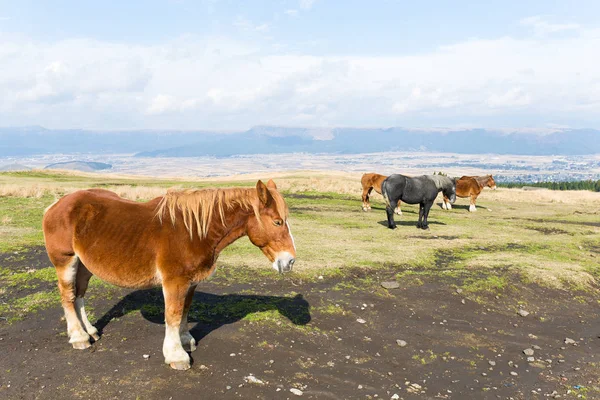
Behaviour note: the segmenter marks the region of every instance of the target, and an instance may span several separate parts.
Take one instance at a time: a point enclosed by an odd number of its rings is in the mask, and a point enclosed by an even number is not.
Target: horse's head
[[[489,177],[488,178],[486,184],[489,187],[494,190],[496,189],[496,185],[495,180],[494,180],[492,175],[491,174],[487,176]]]
[[[452,205],[456,200],[456,186],[457,178],[449,178],[450,182],[450,183],[446,184],[442,190],[443,194],[449,200]]]
[[[256,186],[259,204],[258,212],[249,218],[247,226],[247,233],[250,240],[255,246],[259,247],[264,254],[273,264],[273,268],[281,273],[291,271],[295,261],[296,251],[294,241],[288,220],[288,208],[282,196],[277,190],[275,183],[270,179],[266,185],[259,180]]]

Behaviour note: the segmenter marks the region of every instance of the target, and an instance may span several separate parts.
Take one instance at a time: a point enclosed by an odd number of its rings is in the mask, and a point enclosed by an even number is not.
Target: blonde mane
[[[224,188],[210,189],[199,189],[169,190],[159,203],[156,210],[156,215],[162,224],[165,213],[169,214],[172,224],[175,225],[177,217],[177,211],[181,212],[184,224],[192,240],[194,225],[201,239],[206,237],[214,214],[218,213],[222,225],[225,226],[225,211],[238,207],[245,211],[252,211],[261,224],[258,195],[255,188]],[[288,210],[281,195],[274,191],[270,191],[279,213],[282,218],[287,219]]]

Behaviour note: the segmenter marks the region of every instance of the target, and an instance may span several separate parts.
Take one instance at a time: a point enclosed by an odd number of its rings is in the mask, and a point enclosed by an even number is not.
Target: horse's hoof
[[[191,339],[194,341],[190,341],[190,342],[183,345],[185,351],[189,352],[193,352],[197,349],[195,340]]]
[[[189,361],[181,361],[177,362],[174,362],[170,363],[170,367],[173,369],[178,370],[186,370],[190,369],[191,366]]]
[[[391,226],[388,226],[389,229],[393,230],[397,228],[397,226],[395,225]]]
[[[368,211],[368,208],[364,207],[362,207],[362,209],[364,212]]]
[[[97,333],[93,333],[89,335],[95,340],[93,341],[98,341],[100,338],[99,334]]]
[[[429,226],[423,226],[422,229],[425,230],[430,230]]]
[[[88,348],[92,346],[91,345],[89,341],[84,341],[80,342],[73,342],[72,344],[73,348],[79,350],[83,350]]]

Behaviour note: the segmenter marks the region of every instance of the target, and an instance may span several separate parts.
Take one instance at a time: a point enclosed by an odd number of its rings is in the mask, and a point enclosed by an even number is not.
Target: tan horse
[[[362,200],[363,204],[362,207],[363,211],[367,211],[371,210],[369,199],[370,194],[373,189],[378,193],[381,194],[381,187],[382,183],[387,177],[379,174],[373,173],[367,173],[362,176],[361,180],[362,190]],[[397,206],[394,211],[397,215],[402,215],[401,208],[401,201],[398,201]]]
[[[188,331],[187,316],[197,284],[214,273],[216,259],[224,248],[246,234],[252,243],[260,249],[280,273],[290,271],[295,261],[295,246],[287,219],[288,207],[271,179],[266,186],[259,180],[255,188],[213,189],[170,191],[165,195],[143,204],[123,199],[112,192],[100,189],[81,190],[65,196],[46,210],[43,220],[43,230],[47,252],[56,269],[62,304],[65,312],[69,342],[77,349],[84,349],[90,346],[90,337],[99,340],[98,330],[87,319],[83,299],[92,275],[119,286],[131,288],[146,288],[162,285],[165,303],[165,321],[166,331],[163,347],[165,362],[175,369],[190,369],[190,358],[184,347],[191,351],[195,351],[196,341]]]
[[[463,198],[470,197],[470,203],[469,212],[476,212],[476,202],[477,198],[485,186],[495,190],[496,189],[496,185],[492,175],[478,176],[463,176],[457,180],[456,187],[456,196]],[[448,210],[452,209],[452,205],[446,197],[443,198],[442,208]]]

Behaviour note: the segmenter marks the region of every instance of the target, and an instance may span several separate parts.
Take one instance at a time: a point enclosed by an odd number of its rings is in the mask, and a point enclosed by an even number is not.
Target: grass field
[[[377,352],[390,351],[389,338],[410,327],[410,318],[421,309],[423,324],[430,319],[465,321],[474,313],[480,318],[490,318],[486,327],[455,328],[450,337],[437,336],[441,331],[430,333],[422,347],[389,362],[393,365],[406,365],[414,376],[432,376],[438,367],[442,377],[449,352],[454,352],[480,391],[492,390],[493,384],[481,387],[478,376],[484,355],[512,351],[519,354],[519,342],[549,330],[558,336],[567,334],[549,325],[567,316],[597,326],[597,313],[590,315],[598,306],[598,281],[600,274],[600,193],[582,192],[527,191],[516,189],[485,190],[479,198],[477,213],[468,213],[468,200],[459,198],[452,211],[442,210],[437,203],[429,214],[430,231],[417,230],[418,206],[403,205],[403,216],[395,216],[399,229],[388,230],[382,198],[374,193],[371,213],[361,211],[360,175],[309,173],[275,174],[275,179],[290,208],[290,222],[297,246],[297,260],[293,274],[278,276],[262,253],[244,237],[225,250],[218,261],[219,270],[207,287],[219,295],[205,294],[195,302],[190,315],[197,321],[215,328],[243,319],[244,325],[237,331],[220,333],[240,340],[241,332],[273,332],[281,341],[293,331],[307,346],[314,345],[315,355],[334,345],[326,340],[342,336],[337,329],[344,323],[353,323],[371,301],[379,310],[379,321],[368,322],[359,338],[344,337],[344,343],[353,343],[353,349],[343,348],[338,351],[356,351],[356,340],[368,341],[370,347],[384,343]],[[46,339],[70,357],[67,339],[51,336],[64,334],[63,322],[55,321],[60,309],[54,271],[43,256],[41,225],[43,210],[60,196],[81,188],[98,187],[110,189],[127,198],[142,201],[161,195],[170,187],[255,186],[257,176],[243,176],[220,180],[162,180],[53,172],[36,171],[24,173],[0,173],[0,340],[25,329],[37,329],[34,316],[49,321],[53,333]],[[132,312],[138,310],[147,320],[160,320],[163,310],[158,289],[142,295],[117,289],[93,278],[89,296],[91,320],[105,326],[116,308],[127,329],[134,329]],[[296,296],[304,293],[310,301],[313,324],[296,323],[293,310],[303,303]],[[536,314],[519,334],[514,317],[521,306]],[[405,338],[416,342],[421,332],[430,328],[425,325],[407,329]],[[377,370],[376,358],[361,352],[357,359],[369,366],[371,373]],[[381,280],[397,280],[403,291],[394,293],[381,287]],[[273,348],[273,339],[256,334],[262,352]],[[600,367],[595,361],[587,364],[586,376],[598,376]],[[598,393],[599,381],[573,394]],[[468,308],[452,310],[448,304],[461,299]],[[408,313],[392,326],[389,321],[400,312]],[[547,338],[550,347],[557,349],[556,338]],[[353,371],[360,380],[365,369]],[[300,364],[303,375],[311,369]],[[124,329],[122,336],[134,335]],[[261,391],[257,397],[270,398]],[[391,377],[382,372],[382,381]],[[0,398],[4,387],[0,378]],[[162,333],[153,333],[159,341]],[[274,292],[283,296],[266,296]],[[580,308],[589,315],[578,314]]]
[[[476,214],[467,212],[468,200],[459,199],[454,210],[446,212],[435,205],[431,214],[431,230],[425,232],[415,228],[419,206],[403,205],[403,217],[395,216],[400,227],[394,232],[384,228],[385,212],[381,197],[374,193],[373,211],[366,213],[360,210],[360,184],[354,175],[326,175],[278,174],[277,183],[285,196],[291,211],[290,220],[298,248],[296,272],[309,278],[339,274],[347,267],[363,267],[375,269],[385,265],[397,265],[398,273],[406,277],[427,274],[444,274],[467,275],[475,269],[491,274],[515,274],[530,281],[559,288],[573,286],[592,288],[600,273],[599,261],[594,254],[600,240],[600,193],[585,192],[526,191],[515,189],[485,190],[480,197]],[[28,246],[44,244],[40,228],[43,209],[62,195],[81,188],[100,187],[112,190],[124,197],[141,201],[161,195],[170,187],[250,186],[255,184],[256,179],[185,181],[120,178],[38,171],[34,172],[0,174],[0,251],[6,252]],[[218,265],[246,266],[266,269],[267,261],[245,237],[223,252]]]

